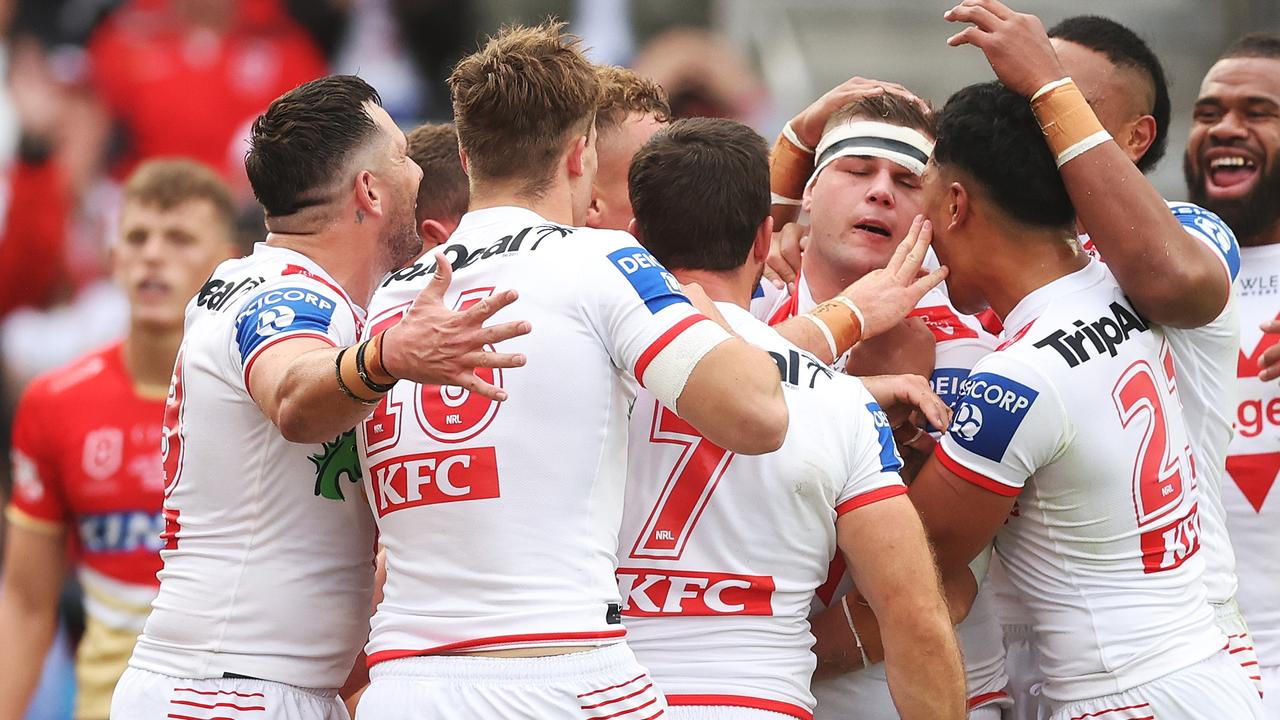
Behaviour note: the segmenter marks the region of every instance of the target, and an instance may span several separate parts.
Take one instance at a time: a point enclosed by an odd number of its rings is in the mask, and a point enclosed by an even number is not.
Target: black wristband
[[[335,374],[338,386],[343,393],[350,399],[365,405],[376,405],[382,398],[367,399],[354,394],[346,384],[342,376],[342,360],[345,354],[350,348],[349,346],[341,349],[336,356],[335,365]]]
[[[356,367],[358,375],[363,383],[373,392],[382,393],[389,392],[394,386],[395,382],[384,384],[375,382],[369,377],[365,360],[365,352],[370,341],[366,341],[358,345],[356,351]]]

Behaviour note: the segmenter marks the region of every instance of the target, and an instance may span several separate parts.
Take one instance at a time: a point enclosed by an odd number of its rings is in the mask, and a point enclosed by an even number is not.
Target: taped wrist
[[[1087,151],[1111,139],[1080,91],[1070,77],[1047,84],[1034,94],[1031,101],[1031,106],[1058,167],[1062,166]]]

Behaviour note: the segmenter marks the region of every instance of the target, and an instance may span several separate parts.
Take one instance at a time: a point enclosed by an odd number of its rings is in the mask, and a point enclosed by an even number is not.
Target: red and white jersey
[[[1221,261],[1233,285],[1231,297],[1219,316],[1206,325],[1195,328],[1162,328],[1173,354],[1179,381],[1177,393],[1181,402],[1184,420],[1191,443],[1201,493],[1200,510],[1205,569],[1204,577],[1210,603],[1220,604],[1231,600],[1237,592],[1236,560],[1228,532],[1222,493],[1228,448],[1232,435],[1232,423],[1236,410],[1233,387],[1240,341],[1236,288],[1241,265],[1241,250],[1232,231],[1216,214],[1191,203],[1168,202],[1171,211],[1187,232],[1210,248]],[[1086,236],[1081,238],[1084,249],[1097,259],[1105,261]]]
[[[15,414],[12,444],[14,491],[6,513],[10,523],[40,532],[69,533],[79,579],[84,590],[86,629],[77,650],[77,716],[104,716],[109,710],[111,693],[145,621],[158,586],[163,481],[160,446],[164,401],[139,397],[123,363],[122,346],[117,343],[36,378],[24,392]]]
[[[792,420],[782,448],[762,456],[737,456],[702,438],[692,427],[645,392],[639,394],[631,419],[625,509],[618,544],[618,581],[630,645],[672,705],[725,705],[766,710],[809,719],[815,702],[808,686],[816,664],[807,620],[814,591],[826,580],[830,561],[837,548],[836,519],[844,513],[907,492],[896,472],[901,468],[887,417],[858,380],[836,372],[790,343],[738,305],[717,303],[722,315],[743,339],[771,353],[782,372],[784,394]]]
[[[626,468],[627,418],[635,396],[628,375],[647,387],[682,385],[698,360],[729,334],[694,310],[675,279],[627,233],[559,226],[526,209],[500,206],[467,213],[443,251],[455,268],[445,304],[463,309],[498,290],[516,289],[520,300],[495,316],[494,321],[529,320],[533,333],[502,343],[501,351],[525,353],[528,365],[511,371],[479,370],[485,379],[508,390],[509,399],[500,404],[460,389],[400,382],[358,429],[368,493],[388,559],[385,598],[376,611],[367,650],[371,662],[452,651],[618,642],[624,635],[614,568]],[[434,263],[426,259],[392,275],[373,296],[370,333],[395,324],[434,273]]]
[[[336,688],[344,682],[365,635],[372,590],[374,538],[372,518],[360,496],[354,430],[322,445],[287,442],[250,396],[246,382],[252,364],[265,348],[290,337],[314,337],[339,347],[356,341],[364,315],[318,264],[292,250],[259,244],[251,256],[222,263],[187,307],[184,342],[175,368],[164,420],[165,523],[160,590],[131,662],[134,667],[176,677],[213,678],[228,673],[304,687]]]
[[[1240,578],[1238,600],[1252,634],[1260,661],[1266,667],[1280,666],[1280,492],[1275,489],[1280,476],[1280,381],[1264,382],[1258,379],[1260,355],[1280,341],[1280,336],[1262,334],[1260,323],[1280,317],[1280,244],[1242,248],[1242,267],[1238,285],[1241,345],[1238,352],[1237,407],[1235,411],[1235,434],[1226,463],[1228,478],[1222,490]]]
[[[1000,349],[979,361],[966,382],[954,420],[938,447],[937,456],[951,471],[993,493],[1018,497],[1018,509],[997,534],[996,544],[1012,585],[1031,614],[1046,677],[1043,693],[1052,700],[1067,701],[1114,694],[1195,663],[1226,647],[1226,639],[1215,626],[1202,578],[1195,466],[1175,390],[1181,383],[1161,328],[1149,326],[1128,303],[1113,276],[1101,263],[1090,262],[1085,268],[1045,285],[1025,297],[1004,320],[1009,339]]]

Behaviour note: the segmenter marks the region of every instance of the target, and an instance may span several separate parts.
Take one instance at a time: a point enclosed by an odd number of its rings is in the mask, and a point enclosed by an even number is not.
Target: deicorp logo
[[[960,403],[949,431],[956,443],[965,449],[995,462],[1001,462],[1011,441],[1038,395],[1037,391],[1010,379],[991,373],[984,372],[973,375],[963,383]]]
[[[637,247],[621,248],[607,257],[628,281],[651,313],[656,313],[669,306],[680,303],[689,303],[688,299],[681,290],[679,282],[649,252]]]

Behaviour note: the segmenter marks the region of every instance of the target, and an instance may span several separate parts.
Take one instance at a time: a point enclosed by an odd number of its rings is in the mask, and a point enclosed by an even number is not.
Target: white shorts
[[[370,684],[358,703],[357,716],[362,720],[563,720],[608,717],[618,720],[652,720],[667,712],[666,700],[624,642],[593,650],[547,657],[509,658],[462,656],[426,656],[380,662],[370,669]]]
[[[1057,720],[1264,720],[1261,701],[1253,685],[1227,652],[1222,651],[1207,659],[1121,693],[1066,704],[1057,708],[1051,718]]]
[[[1229,638],[1228,653],[1245,670],[1246,674],[1254,683],[1260,695],[1264,692],[1258,659],[1254,647],[1254,643],[1244,618],[1235,600],[1231,599],[1225,603],[1214,605],[1216,625]]]
[[[671,706],[664,717],[674,720],[795,720],[794,716],[771,711],[752,708],[723,706]]]
[[[110,714],[111,720],[200,720],[229,717],[239,720],[351,720],[336,690],[313,690],[267,681],[237,678],[203,679],[183,679],[130,667],[125,670],[113,693]]]
[[[1044,679],[1040,669],[1040,657],[1031,625],[1003,625],[1003,632],[1006,655],[1006,666],[1008,681],[1006,691],[1012,698],[1012,705],[1007,714],[1007,720],[1044,720],[1050,716],[1050,701],[1040,693]]]

